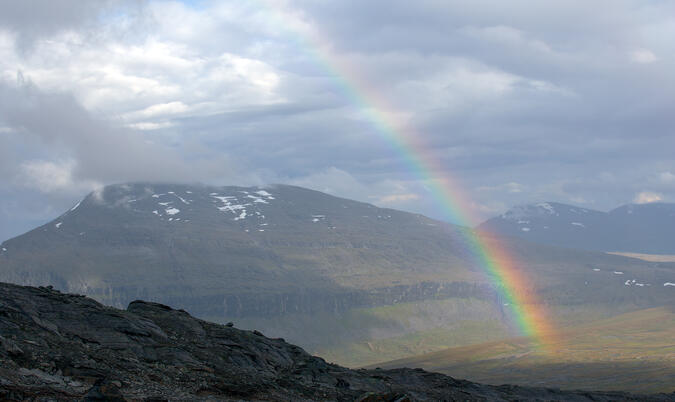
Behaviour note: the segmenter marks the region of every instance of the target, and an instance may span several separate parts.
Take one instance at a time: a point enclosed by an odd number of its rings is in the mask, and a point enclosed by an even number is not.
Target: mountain
[[[470,380],[492,384],[510,383],[523,385],[554,386],[567,389],[604,390],[630,390],[634,392],[675,392],[675,346],[672,341],[675,337],[675,305],[636,311],[566,329],[553,344],[544,349],[528,338],[522,337],[447,349],[437,352],[379,364],[383,368],[417,367],[462,377]]]
[[[517,237],[531,241],[563,247],[602,251],[615,251],[654,254],[675,254],[675,204],[667,203],[633,204],[622,206],[609,212],[602,212],[554,202],[546,202],[515,207],[500,216],[490,219],[479,226],[478,229],[501,235]]]
[[[181,307],[198,317],[219,322],[235,321],[241,328],[256,328],[290,340],[328,359],[354,367],[457,346],[496,340],[517,334],[507,301],[502,298],[499,285],[486,273],[466,244],[466,237],[476,235],[468,229],[436,221],[420,215],[378,207],[298,187],[278,185],[265,188],[136,183],[109,186],[92,193],[55,220],[0,245],[0,280],[25,285],[51,285],[63,291],[85,294],[105,304],[121,308],[137,298]],[[602,253],[564,249],[512,239],[492,238],[517,264],[531,285],[523,291],[537,293],[537,302],[548,306],[559,325],[675,303],[675,287],[663,285],[675,282],[675,264],[649,262]]]
[[[512,400],[527,401],[609,401],[614,400],[675,401],[675,394],[639,395],[615,392],[577,392],[531,387],[482,385],[420,370],[406,369],[384,370],[352,370],[328,363],[281,339],[269,339],[258,331],[245,331],[196,319],[182,311],[160,304],[134,300],[125,311],[106,307],[91,299],[46,288],[23,287],[0,282],[0,399],[9,401],[30,400],[89,401],[166,400],[351,401],[425,401],[429,400],[502,401]]]

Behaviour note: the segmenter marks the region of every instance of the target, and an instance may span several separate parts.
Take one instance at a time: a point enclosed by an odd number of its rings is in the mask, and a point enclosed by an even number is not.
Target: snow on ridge
[[[234,203],[239,201],[236,196],[222,196],[217,193],[211,193],[211,197],[212,197],[220,201],[224,205],[220,206],[217,206],[217,209],[223,212],[230,212],[236,215],[233,220],[237,221],[240,220],[245,219],[249,216],[253,215],[247,211],[247,207],[254,205],[250,203],[236,204]],[[264,219],[264,217],[257,211],[255,213],[259,218]],[[251,197],[247,195],[247,197],[257,199],[253,202],[260,202],[256,200],[261,198],[254,196]],[[268,203],[266,201],[262,200],[264,203]]]
[[[266,200],[260,197],[254,195],[248,194],[247,193],[246,198],[253,199],[253,202],[256,203],[260,203],[269,204]]]
[[[260,190],[255,192],[255,194],[257,194],[261,196],[265,197],[269,200],[274,200],[275,198],[268,192],[264,190]]]
[[[71,212],[75,210],[80,206],[81,202],[82,201],[78,202],[75,206],[70,209]]]
[[[172,192],[169,193],[173,195],[176,197],[182,202],[187,205],[191,204],[190,203],[190,202],[184,199],[178,195]]]
[[[646,284],[637,282],[635,279],[631,279],[633,280],[626,280],[624,283],[625,286],[637,286],[639,287],[650,286],[650,284]]]
[[[549,214],[553,214],[556,212],[553,206],[546,202],[542,203],[540,203],[536,204],[536,207],[546,210]]]
[[[528,218],[544,215],[551,215],[556,214],[555,208],[548,203],[537,203],[539,204],[517,206],[509,210],[500,216],[503,219],[514,221],[520,224],[528,220]]]

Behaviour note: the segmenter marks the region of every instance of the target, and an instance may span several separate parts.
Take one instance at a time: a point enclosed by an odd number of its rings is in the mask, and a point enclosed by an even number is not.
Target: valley
[[[542,347],[527,338],[514,338],[449,349],[419,356],[377,364],[377,367],[387,368],[402,367],[416,367],[491,384],[513,384],[561,387],[567,389],[633,390],[646,393],[675,391],[675,311],[672,306],[630,312],[584,324],[567,325],[553,344]]]

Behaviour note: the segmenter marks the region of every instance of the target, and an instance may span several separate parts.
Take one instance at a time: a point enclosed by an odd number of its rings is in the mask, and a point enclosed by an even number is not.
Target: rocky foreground
[[[107,307],[87,297],[62,293],[49,288],[36,288],[0,283],[0,400],[11,400],[268,400],[420,401],[429,400],[521,400],[607,401],[612,400],[675,401],[675,394],[643,395],[609,392],[573,392],[539,388],[482,385],[416,369],[376,370],[352,370],[328,363],[281,339],[270,339],[255,331],[245,331],[196,319],[183,310],[176,310],[160,304],[138,301],[132,302],[126,311]]]

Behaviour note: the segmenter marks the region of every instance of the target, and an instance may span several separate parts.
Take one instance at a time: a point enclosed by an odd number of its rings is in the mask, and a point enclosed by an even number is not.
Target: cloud
[[[663,200],[663,196],[658,193],[648,191],[644,191],[637,194],[634,199],[634,203],[639,204],[644,204],[658,202]]]
[[[397,204],[403,202],[411,201],[420,199],[420,195],[413,193],[409,193],[405,194],[392,194],[383,196],[379,198],[379,204]]]
[[[23,162],[20,167],[21,173],[20,179],[22,185],[36,189],[44,193],[48,193],[64,191],[79,193],[93,190],[101,185],[93,181],[76,181],[73,175],[76,166],[76,162],[71,159],[56,162],[37,160]]]
[[[658,59],[655,54],[651,51],[647,49],[640,49],[631,51],[630,56],[631,61],[642,64],[649,64],[658,61]]]
[[[515,182],[506,183],[494,186],[481,186],[476,189],[478,191],[487,192],[491,192],[495,191],[513,193],[519,193],[523,192],[524,187],[522,184]]]
[[[672,173],[668,171],[659,174],[659,179],[661,183],[668,184],[675,183],[675,174]]]
[[[674,58],[670,39],[675,33],[671,20],[675,6],[667,2],[607,1],[598,6],[602,13],[589,13],[587,4],[558,0],[539,5],[524,1],[436,2],[342,1],[200,2],[198,8],[181,1],[103,2],[29,0],[20,2],[0,2],[0,185],[7,207],[0,217],[0,227],[20,216],[27,222],[29,200],[40,198],[53,209],[41,209],[40,217],[68,205],[94,185],[131,180],[194,181],[222,184],[294,183],[339,195],[445,218],[444,209],[424,187],[428,170],[456,179],[473,212],[485,218],[512,205],[542,200],[584,203],[605,211],[630,201],[646,187],[668,199],[675,197],[672,174],[675,170],[672,105],[675,101]],[[434,169],[419,169],[419,161]]]

